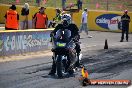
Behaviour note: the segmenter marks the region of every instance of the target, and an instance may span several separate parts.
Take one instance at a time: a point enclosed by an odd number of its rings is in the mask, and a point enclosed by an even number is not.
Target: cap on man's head
[[[40,7],[40,9],[38,10],[47,9],[45,7]]]
[[[12,4],[12,7],[11,5],[10,9],[15,10],[16,10],[16,5]]]
[[[87,11],[87,8],[85,8],[84,11]]]
[[[128,10],[124,10],[124,13],[128,13]]]

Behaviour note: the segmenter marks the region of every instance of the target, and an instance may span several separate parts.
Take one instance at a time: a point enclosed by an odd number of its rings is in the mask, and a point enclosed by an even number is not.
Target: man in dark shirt
[[[28,29],[28,21],[29,9],[29,4],[27,3],[25,3],[21,11],[21,15],[23,16],[23,25],[22,29],[25,30],[23,29]]]
[[[82,11],[82,0],[77,0],[77,5],[78,9],[81,9]]]
[[[52,33],[56,33],[58,29],[65,29],[63,30],[67,29],[71,31],[72,31],[71,34],[71,38],[73,38],[79,35],[78,32],[79,31],[76,25],[74,24],[69,24],[69,26],[65,27],[61,24],[58,24],[54,30],[53,29]]]
[[[71,37],[68,39],[72,38],[76,39],[74,41],[78,42],[80,38],[79,31],[78,33],[79,30],[77,26],[75,24],[71,23],[71,16],[68,14],[64,14],[62,17],[63,22],[61,23],[63,24],[58,24],[55,28],[51,33],[51,36],[55,35],[53,36],[59,36],[57,34],[58,30],[67,30],[71,31]],[[56,65],[54,59],[54,57],[52,58],[53,60],[52,68],[49,74],[50,75],[54,75],[56,72]],[[80,54],[80,50],[81,51],[79,43],[76,43],[76,47],[75,47],[77,54],[78,57]],[[79,59],[80,58],[78,58],[76,63],[75,64],[76,67],[79,67],[80,66]]]
[[[128,38],[129,30],[130,16],[127,15],[128,11],[126,10],[125,9],[124,14],[121,18],[122,26],[122,34],[120,42],[123,42],[124,38],[124,34],[126,33],[126,40],[128,43]]]

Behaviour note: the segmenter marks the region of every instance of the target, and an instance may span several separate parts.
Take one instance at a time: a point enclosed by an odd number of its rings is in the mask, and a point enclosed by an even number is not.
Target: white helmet
[[[64,26],[68,26],[71,22],[71,15],[69,14],[66,14],[62,15],[62,21],[64,22],[62,22]]]

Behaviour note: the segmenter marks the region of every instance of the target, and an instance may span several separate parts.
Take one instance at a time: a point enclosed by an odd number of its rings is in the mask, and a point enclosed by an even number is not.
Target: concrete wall
[[[88,15],[88,26],[89,30],[105,31],[109,31],[120,32],[120,30],[118,28],[118,23],[121,19],[121,15],[123,15],[123,12],[113,11],[93,11],[89,10]],[[79,27],[80,27],[81,21],[81,17],[82,11],[78,12],[80,13],[75,13],[73,14],[73,18],[74,24],[75,22],[78,26]],[[132,34],[132,21],[130,23],[129,30]],[[132,19],[132,12],[129,12],[128,14],[131,18]]]
[[[18,31],[14,30],[2,31],[0,33],[0,56],[6,56],[15,54],[19,54],[29,52],[34,52],[42,50],[46,50],[52,47],[51,46],[51,45],[49,41],[50,41],[50,32],[54,29],[33,29],[31,30],[16,30]]]
[[[89,20],[88,18],[89,24],[89,28],[93,30],[97,30],[108,31],[119,31],[117,32],[121,31],[118,29],[118,23],[121,19],[121,15],[123,15],[123,12],[111,11],[90,11],[89,14]],[[130,30],[128,31],[132,32],[132,22],[130,22],[130,27],[129,25]],[[129,12],[128,16],[129,15],[132,19],[132,12]]]
[[[49,42],[50,40],[50,36],[49,36],[52,29],[33,29],[31,30],[16,30],[0,31],[0,56],[4,56],[8,55],[24,53],[26,52],[30,52],[42,50],[48,49],[51,46]],[[122,12],[112,11],[89,11],[88,14],[88,26],[90,30],[106,31],[110,31],[119,32],[121,31],[117,28],[117,24],[119,20],[120,22],[120,18],[122,14]],[[6,12],[9,8],[9,6],[1,5],[0,8],[0,23],[4,23],[4,16]],[[82,11],[73,14],[73,22],[79,27],[80,27],[81,21],[81,17]],[[53,8],[46,8],[46,11],[45,11],[48,16],[49,20],[52,20],[55,15],[55,9]],[[32,16],[37,12],[39,8],[37,7],[30,7],[30,11],[29,20],[30,25],[32,28]],[[21,6],[17,6],[17,10],[19,14],[21,13]],[[23,17],[20,14],[20,24],[22,23]],[[132,32],[132,22],[130,22],[130,32]],[[130,17],[132,18],[132,12],[129,12]]]
[[[118,30],[117,25],[117,20],[120,21],[120,18],[123,13],[124,12],[112,11],[93,11],[89,10],[88,15],[89,13],[88,18],[88,25],[90,30],[106,31],[109,31],[120,32],[120,30]],[[29,28],[32,28],[32,17],[37,11],[38,13],[38,9],[40,8],[33,6],[30,7],[29,22]],[[81,11],[77,13],[74,13],[73,16],[73,21],[76,25],[77,24],[78,27],[80,27],[81,21],[81,17],[82,11]],[[4,23],[4,16],[6,12],[9,8],[9,4],[8,6],[2,5],[0,7],[1,14],[0,12],[0,23]],[[45,11],[48,16],[49,20],[50,20],[54,19],[52,18],[55,17],[55,8],[46,8],[46,10]],[[22,6],[18,6],[17,4],[17,9],[18,13],[21,14],[21,10]],[[20,24],[22,25],[23,17],[20,15]],[[132,32],[132,22],[130,22],[130,32]],[[132,12],[129,12],[130,17],[132,18]],[[21,25],[20,28],[21,30]]]
[[[32,17],[35,13],[39,11],[39,7],[34,6],[30,6],[30,9],[28,18],[29,22],[28,21],[29,25],[29,29],[33,28],[32,27]],[[4,23],[5,21],[5,20],[4,16],[6,12],[9,8],[11,6],[7,5],[0,5],[0,12],[1,10],[0,15],[0,23]],[[56,14],[55,9],[56,8],[46,8],[45,12],[48,16],[48,19],[51,20],[53,19],[53,16],[54,18]],[[22,6],[17,5],[16,8],[17,6],[17,11],[20,17],[20,24],[19,28],[20,30],[22,26],[22,22],[24,17],[22,15],[21,17],[21,12]]]
[[[10,5],[0,5],[0,12],[1,10],[0,15],[0,23],[4,23],[4,16],[7,10],[9,9]],[[46,10],[45,11],[48,16],[49,20],[52,20],[55,15],[55,8],[46,8]],[[37,12],[39,11],[39,7],[34,6],[30,6],[30,13],[28,18],[30,19],[28,20],[32,20],[32,16]],[[20,21],[23,21],[23,17],[21,16],[21,12],[22,6],[16,5],[18,14],[20,15]]]

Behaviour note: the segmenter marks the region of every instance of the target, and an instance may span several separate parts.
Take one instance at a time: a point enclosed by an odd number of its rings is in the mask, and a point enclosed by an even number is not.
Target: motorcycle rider
[[[57,25],[53,31],[51,32],[50,36],[52,37],[56,35],[58,30],[70,30],[71,32],[71,37],[70,37],[72,40],[73,38],[76,43],[76,45],[75,49],[77,53],[78,59],[76,61],[75,66],[78,67],[79,67],[80,63],[79,62],[79,57],[80,51],[81,51],[79,42],[78,42],[80,38],[79,31],[78,27],[74,24],[72,23],[71,22],[71,15],[69,14],[63,14],[62,19],[62,23]],[[54,57],[56,56],[52,56],[53,61],[52,66],[52,68],[49,74],[50,75],[54,75],[56,72],[56,67],[55,58]]]

